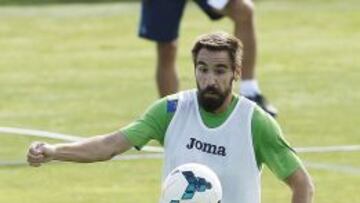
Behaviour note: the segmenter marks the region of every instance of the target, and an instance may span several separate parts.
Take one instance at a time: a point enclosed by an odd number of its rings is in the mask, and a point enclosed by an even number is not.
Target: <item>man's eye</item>
[[[200,72],[204,73],[208,72],[208,69],[207,68],[203,66],[199,66],[198,69]]]
[[[223,69],[216,69],[215,72],[217,74],[224,74],[226,71]]]

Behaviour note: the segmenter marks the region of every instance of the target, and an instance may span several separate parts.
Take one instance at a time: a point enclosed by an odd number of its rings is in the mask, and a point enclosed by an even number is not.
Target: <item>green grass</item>
[[[85,3],[98,4],[105,3],[124,2],[139,2],[139,0],[0,0],[0,5],[7,6],[14,6],[14,5],[18,6],[22,6],[41,5],[62,4],[72,4]]]
[[[120,128],[138,117],[157,96],[154,80],[154,47],[152,43],[137,38],[139,3],[126,3],[104,4],[89,4],[26,6],[12,6],[0,7],[0,120],[0,126],[7,126],[39,129],[83,136],[105,133]],[[353,1],[308,0],[300,3],[292,0],[281,2],[271,0],[257,2],[257,24],[259,43],[258,77],[263,90],[280,110],[279,121],[289,141],[295,146],[318,146],[360,144],[360,130],[356,127],[360,120],[360,73],[359,69],[360,37],[360,5]],[[125,203],[142,202],[157,202],[162,160],[133,160],[91,164],[51,164],[37,169],[23,166],[0,168],[0,202],[22,203],[43,202],[74,202],[78,203],[119,202]],[[225,19],[220,22],[211,22],[193,5],[188,6],[182,24],[178,65],[182,89],[195,87],[189,51],[196,35],[213,30],[232,30],[231,22]],[[360,195],[356,190],[360,182],[359,175],[309,168],[317,187],[315,202],[320,203],[335,202],[339,203],[358,202]],[[35,139],[0,133],[0,161],[24,160],[27,146]],[[290,191],[265,168],[263,175],[263,202],[289,202]],[[300,158],[313,163],[327,163],[359,167],[359,152],[353,153],[302,154]]]

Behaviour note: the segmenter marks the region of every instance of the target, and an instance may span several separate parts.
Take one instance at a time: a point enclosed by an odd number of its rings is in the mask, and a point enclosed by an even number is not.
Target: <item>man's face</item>
[[[195,73],[198,91],[198,97],[200,105],[207,111],[213,112],[219,108],[224,102],[231,92],[232,88],[232,82],[234,78],[234,72],[232,69],[232,65],[231,60],[227,51],[211,51],[203,47],[199,52],[197,56],[195,67]]]

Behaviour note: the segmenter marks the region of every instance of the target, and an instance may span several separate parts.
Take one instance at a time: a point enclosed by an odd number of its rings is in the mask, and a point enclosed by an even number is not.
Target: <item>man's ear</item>
[[[234,80],[236,81],[240,80],[241,76],[241,67],[239,66],[240,67],[236,67],[234,71]]]

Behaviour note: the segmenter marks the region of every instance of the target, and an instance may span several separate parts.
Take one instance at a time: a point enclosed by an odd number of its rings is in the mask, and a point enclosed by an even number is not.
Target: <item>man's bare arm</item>
[[[292,203],[312,203],[313,199],[314,191],[314,187],[311,179],[309,175],[305,169],[300,168],[297,170],[284,181],[288,184],[291,189],[293,194],[292,197]]]
[[[34,142],[29,148],[27,156],[28,163],[32,166],[39,166],[43,163],[53,160],[66,161],[86,163],[109,160],[116,155],[120,154],[130,149],[132,146],[125,136],[120,132],[115,132],[105,135],[97,136],[82,140],[82,141],[72,143],[50,144],[43,142]]]

